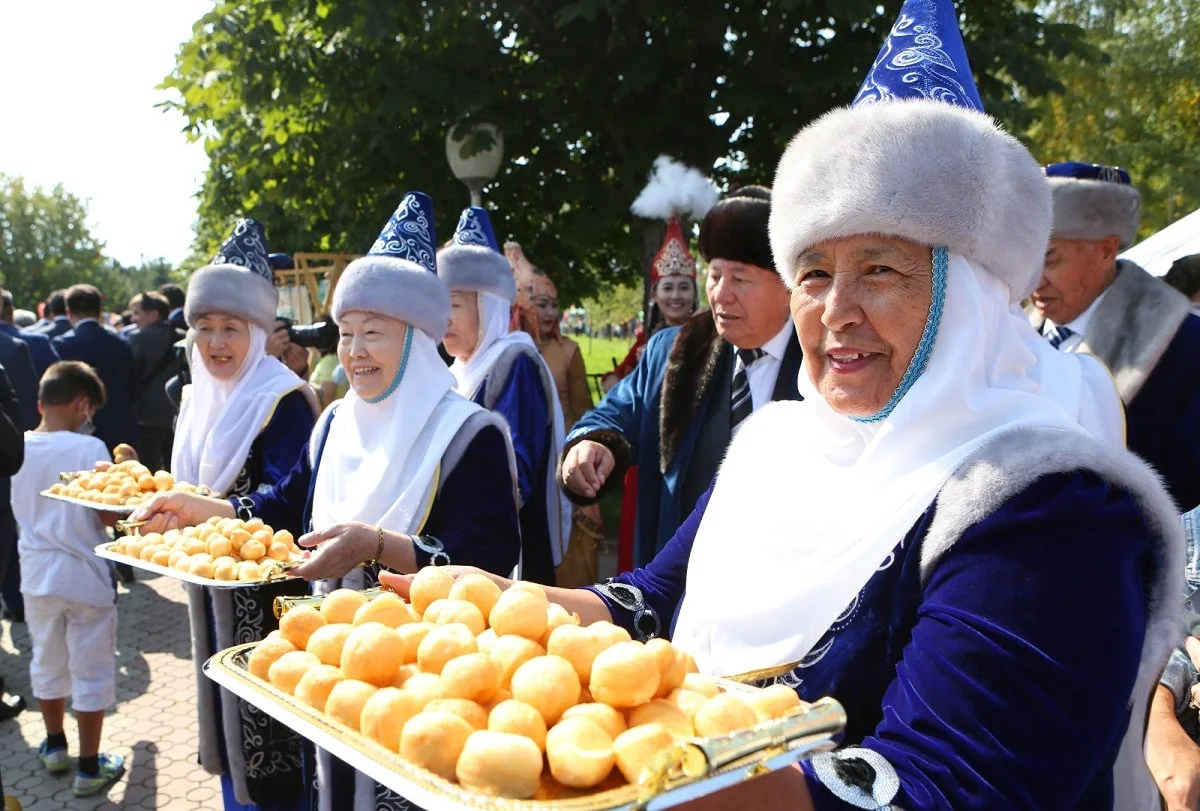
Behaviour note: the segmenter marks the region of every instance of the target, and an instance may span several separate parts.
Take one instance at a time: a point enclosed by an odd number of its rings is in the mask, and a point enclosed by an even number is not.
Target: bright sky
[[[179,44],[189,38],[192,24],[213,6],[213,0],[0,0],[0,173],[23,176],[29,184],[51,186],[61,182],[68,191],[87,200],[93,234],[106,243],[105,253],[128,265],[160,256],[176,264],[188,255],[196,213],[195,195],[208,162],[200,144],[189,144],[182,132],[183,116],[155,108],[168,94],[154,89],[172,69]]]

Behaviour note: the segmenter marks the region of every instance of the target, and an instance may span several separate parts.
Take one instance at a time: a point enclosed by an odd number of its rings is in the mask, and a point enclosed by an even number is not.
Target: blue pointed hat
[[[218,313],[243,318],[268,332],[273,330],[278,301],[273,272],[268,256],[267,241],[262,224],[255,219],[243,218],[236,222],[230,235],[222,245],[209,265],[198,270],[190,277],[184,309],[185,319],[190,327],[202,316]]]
[[[372,256],[388,256],[409,261],[422,267],[432,273],[436,273],[436,234],[433,216],[433,203],[429,196],[421,192],[409,192],[403,199],[368,252]]]
[[[450,289],[491,294],[511,302],[516,298],[516,285],[511,265],[501,251],[486,210],[480,207],[472,206],[463,210],[451,245],[441,250],[438,255],[438,273]]]
[[[471,206],[463,210],[454,235],[453,243],[457,245],[476,245],[486,247],[498,253],[501,251],[486,209],[476,206]]]
[[[897,19],[852,104],[856,106],[905,98],[927,98],[983,112],[983,105],[974,82],[952,0],[906,0]]]
[[[409,192],[403,199],[366,255],[351,262],[339,279],[333,295],[332,313],[335,320],[340,320],[345,313],[357,311],[377,314],[395,318],[421,330],[436,342],[441,341],[449,322],[450,299],[448,290],[436,273],[436,239],[433,201],[423,192]]]

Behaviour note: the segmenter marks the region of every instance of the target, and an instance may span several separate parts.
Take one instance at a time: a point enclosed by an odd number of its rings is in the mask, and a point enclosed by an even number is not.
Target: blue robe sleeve
[[[908,810],[981,808],[1112,808],[1112,780],[1096,779],[1112,763],[1129,721],[1129,705],[1141,651],[1147,614],[1147,580],[1151,567],[1150,533],[1132,498],[1087,472],[1045,476],[985,520],[966,531],[930,574],[911,636],[882,702],[883,719],[858,749],[842,750],[833,762],[819,758],[803,766],[817,810],[863,807],[852,802],[859,780],[878,778],[878,769],[867,769],[879,755],[896,772],[900,788],[892,804]]]
[[[525,504],[535,492],[544,492],[545,470],[543,466],[548,449],[550,416],[545,392],[539,371],[531,357],[522,355],[514,360],[507,381],[490,409],[505,418],[508,423],[516,461],[517,479],[521,506]]]
[[[307,448],[303,448],[287,473],[269,488],[241,498],[229,499],[241,518],[258,517],[276,530],[286,529],[298,537],[305,532],[305,516],[312,474]]]
[[[256,450],[262,465],[262,484],[269,486],[281,481],[294,468],[298,455],[306,455],[308,443],[315,423],[315,418],[307,400],[300,391],[295,390],[281,398],[272,417],[255,442]]]
[[[474,566],[496,574],[508,576],[517,565],[521,542],[517,508],[512,493],[512,477],[509,469],[505,437],[499,429],[489,426],[482,429],[468,445],[461,459],[439,488],[427,520],[414,547],[418,565],[422,567],[432,564],[457,564]]]
[[[684,594],[688,562],[695,538],[712,491],[712,486],[697,501],[695,508],[670,540],[648,565],[619,575],[601,584],[585,587],[598,595],[606,604],[615,624],[625,628],[635,638],[643,641],[656,637],[668,638]]]

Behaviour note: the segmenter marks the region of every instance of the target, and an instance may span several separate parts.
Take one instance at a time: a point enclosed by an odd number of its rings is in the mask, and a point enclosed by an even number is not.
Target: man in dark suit
[[[156,291],[137,294],[131,301],[131,312],[135,328],[128,337],[138,368],[138,377],[141,394],[137,407],[137,417],[142,436],[140,444],[136,445],[140,460],[153,470],[168,469],[170,465],[173,437],[173,427],[176,410],[166,393],[166,383],[180,371],[175,345],[182,335],[169,324],[170,307],[166,298]]]
[[[774,268],[768,238],[769,190],[750,186],[726,197],[708,213],[700,228],[700,250],[709,263],[707,293],[712,309],[696,313],[681,327],[664,328],[651,337],[635,371],[615,386],[602,402],[576,422],[566,441],[559,480],[571,500],[581,504],[594,503],[621,481],[629,464],[638,464],[633,566],[645,565],[664,546],[714,479],[726,448],[744,418],[770,401],[801,399],[796,385],[802,355],[788,312],[789,292]]]
[[[16,544],[16,524],[10,506],[10,477],[21,468],[24,457],[24,433],[20,426],[21,416],[17,399],[4,368],[0,364],[0,580],[3,579],[11,553],[10,548]],[[21,697],[4,697],[4,680],[0,674],[0,721],[9,719],[21,712],[25,705]]]
[[[71,324],[67,315],[66,302],[66,291],[56,289],[47,300],[44,315],[50,321],[44,325],[36,325],[28,331],[42,335],[50,339],[60,336],[71,330]]]
[[[158,292],[166,298],[170,307],[169,322],[172,327],[186,333],[188,328],[184,315],[185,293],[179,285],[168,283],[160,286]]]
[[[61,359],[82,361],[91,365],[104,383],[107,394],[107,403],[94,417],[95,435],[102,440],[111,451],[120,443],[136,443],[139,439],[135,405],[139,395],[137,365],[129,344],[114,331],[99,323],[102,301],[99,291],[91,285],[81,284],[69,288],[66,297],[66,307],[72,330],[53,339],[53,344]]]
[[[30,430],[37,427],[39,420],[37,405],[37,394],[39,377],[36,373],[28,345],[20,337],[14,337],[0,330],[0,365],[4,366],[19,403],[22,430]]]
[[[5,290],[0,290],[0,333],[22,340],[28,347],[36,376],[39,381],[47,368],[59,359],[49,339],[43,335],[23,331],[17,328],[14,322],[15,307],[11,291]]]
[[[40,420],[37,404],[38,381],[27,345],[22,340],[0,332],[0,366],[6,370],[8,384],[17,404],[19,419],[17,429],[28,430],[36,428]],[[0,487],[0,553],[4,558],[0,565],[0,591],[5,607],[4,618],[15,621],[24,621],[24,606],[20,591],[19,565],[16,544],[17,536],[16,525],[11,514],[8,489],[8,478],[4,476]]]

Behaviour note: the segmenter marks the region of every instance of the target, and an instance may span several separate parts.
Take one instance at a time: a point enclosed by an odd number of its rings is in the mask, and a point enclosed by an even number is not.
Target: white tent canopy
[[[1200,208],[1185,217],[1178,220],[1124,252],[1121,257],[1137,264],[1154,276],[1161,277],[1165,275],[1175,260],[1184,256],[1200,253]]]

